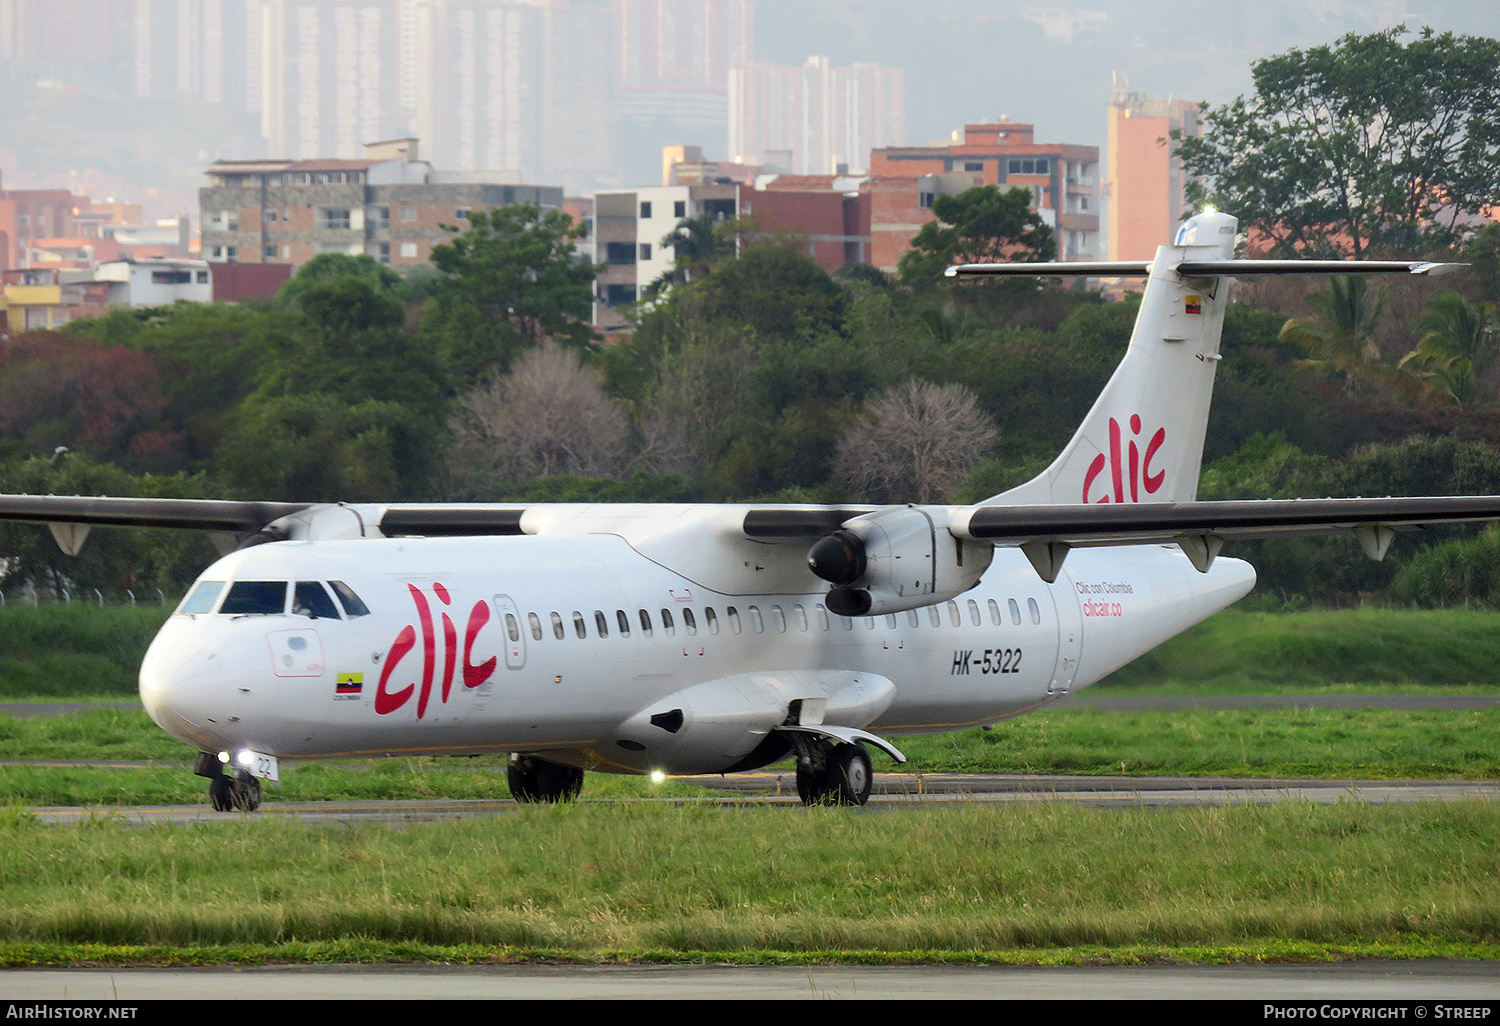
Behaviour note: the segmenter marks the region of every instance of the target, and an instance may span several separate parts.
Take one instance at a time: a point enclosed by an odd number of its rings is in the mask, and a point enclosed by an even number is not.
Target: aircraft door
[[[507,595],[495,595],[494,604],[505,639],[505,661],[508,668],[518,670],[524,667],[526,660],[526,627],[521,614],[513,600]]]
[[[1076,677],[1080,660],[1082,640],[1082,613],[1076,588],[1065,570],[1059,574],[1056,584],[1048,589],[1057,618],[1057,655],[1048,689],[1048,694],[1067,694]]]

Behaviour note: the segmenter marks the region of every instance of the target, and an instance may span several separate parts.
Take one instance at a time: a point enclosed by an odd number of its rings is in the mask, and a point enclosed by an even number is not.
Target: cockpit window
[[[210,612],[223,589],[225,581],[204,581],[199,582],[178,609],[179,613],[189,614],[204,613]]]
[[[279,614],[285,611],[288,581],[239,581],[232,584],[220,610],[221,614]]]
[[[339,619],[339,613],[327,591],[319,581],[298,581],[295,587],[292,610],[294,614],[318,618]]]
[[[351,619],[362,616],[369,615],[370,611],[354,591],[345,582],[333,580],[328,582],[338,597],[344,608],[347,617]]]

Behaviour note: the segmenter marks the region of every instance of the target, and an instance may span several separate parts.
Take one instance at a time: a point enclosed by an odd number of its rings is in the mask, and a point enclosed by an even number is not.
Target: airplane
[[[872,793],[872,748],[903,763],[895,738],[992,724],[1045,706],[1092,683],[1251,592],[1257,577],[1248,562],[1219,555],[1225,542],[1300,533],[1354,533],[1370,558],[1382,558],[1398,529],[1500,518],[1500,497],[1195,501],[1230,277],[1292,273],[1440,273],[1457,266],[1410,261],[1235,261],[1236,219],[1211,210],[1189,219],[1150,262],[963,264],[949,275],[1142,276],[1146,281],[1129,348],[1070,443],[1037,478],[975,505],[537,504],[302,503],[0,495],[0,518],[48,522],[60,545],[75,556],[93,524],[207,529],[231,550],[203,573],[151,643],[140,670],[139,697],[154,722],[192,748],[215,810],[255,810],[285,760],[508,753],[507,786],[518,802],[565,802],[579,795],[585,773],[732,774],[792,758],[803,803],[862,806]]]

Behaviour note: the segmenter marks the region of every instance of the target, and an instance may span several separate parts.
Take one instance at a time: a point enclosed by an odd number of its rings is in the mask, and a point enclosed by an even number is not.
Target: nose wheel
[[[259,807],[261,800],[261,786],[258,779],[241,771],[232,776],[223,774],[210,778],[209,797],[211,807],[216,811],[254,811]]]

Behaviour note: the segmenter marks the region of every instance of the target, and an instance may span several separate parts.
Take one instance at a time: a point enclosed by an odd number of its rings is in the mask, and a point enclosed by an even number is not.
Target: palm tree
[[[1360,382],[1383,388],[1394,388],[1407,395],[1417,390],[1418,381],[1413,374],[1386,365],[1374,338],[1376,326],[1386,307],[1385,288],[1378,289],[1372,302],[1366,300],[1366,280],[1361,276],[1331,276],[1325,290],[1308,295],[1306,300],[1320,311],[1317,321],[1288,320],[1277,337],[1282,343],[1301,346],[1312,358],[1298,362],[1300,366],[1331,371],[1343,376],[1346,389],[1352,392]]]
[[[1402,360],[1400,366],[1411,370],[1433,383],[1461,406],[1481,400],[1480,391],[1500,352],[1500,334],[1497,329],[1494,307],[1487,303],[1472,303],[1456,292],[1447,292],[1432,301],[1417,322],[1417,327],[1424,332],[1414,348]]]
[[[726,247],[722,235],[715,230],[722,222],[711,213],[706,212],[697,216],[679,221],[672,231],[660,240],[661,247],[671,247],[674,252],[674,266],[648,285],[645,290],[646,295],[655,295],[665,291],[673,285],[686,284],[707,272],[718,257],[725,255]]]

